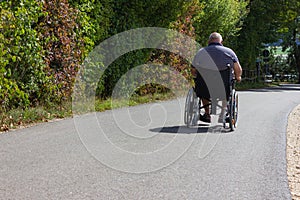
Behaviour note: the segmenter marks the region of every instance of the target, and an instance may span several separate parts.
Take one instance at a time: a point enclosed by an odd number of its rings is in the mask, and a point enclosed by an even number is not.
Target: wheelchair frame
[[[230,130],[233,131],[237,128],[238,112],[238,95],[236,90],[235,89],[235,80],[231,80],[230,74],[229,76],[229,80],[232,84],[229,84],[229,90],[230,92],[228,100],[226,104],[226,108],[221,107],[217,104],[218,100],[219,99],[211,99],[211,100],[210,104],[203,106],[201,106],[201,102],[199,96],[198,98],[196,94],[194,88],[190,88],[190,89],[187,94],[185,105],[184,120],[184,122],[188,127],[193,126],[197,126],[200,115],[200,111],[207,106],[210,106],[211,112],[211,114],[216,114],[217,107],[222,108],[220,109],[225,109],[223,113],[222,120],[223,126],[225,129],[228,122]],[[229,65],[227,71],[231,73]]]

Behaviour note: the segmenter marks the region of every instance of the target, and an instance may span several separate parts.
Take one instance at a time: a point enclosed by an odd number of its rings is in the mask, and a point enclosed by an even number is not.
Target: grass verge
[[[279,86],[279,83],[272,83],[256,82],[251,83],[249,82],[240,82],[242,83],[237,83],[236,85],[236,89],[239,90],[240,90],[257,89],[269,87],[274,87]]]
[[[62,105],[56,106],[54,105],[50,107],[41,106],[33,107],[25,109],[12,109],[5,113],[0,113],[0,132],[5,132],[9,130],[27,127],[38,123],[52,121],[50,120],[72,117],[72,102],[66,102]],[[175,97],[173,93],[156,93],[143,96],[134,95],[128,100],[114,100],[113,103],[111,98],[105,100],[99,99],[95,99],[95,111],[100,112],[114,108],[118,108],[126,106],[132,106],[171,99]]]

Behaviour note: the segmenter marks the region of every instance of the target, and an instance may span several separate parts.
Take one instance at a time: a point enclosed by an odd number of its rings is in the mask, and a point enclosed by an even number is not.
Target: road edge
[[[287,173],[290,191],[292,196],[292,200],[300,200],[300,103],[299,105],[295,107],[289,115],[288,119],[287,132],[287,148],[286,152],[287,164]]]

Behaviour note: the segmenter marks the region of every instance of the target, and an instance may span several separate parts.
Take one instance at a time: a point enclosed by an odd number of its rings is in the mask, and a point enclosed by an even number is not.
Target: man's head
[[[221,34],[217,33],[218,32],[214,32],[210,34],[208,43],[210,44],[211,43],[222,43],[223,39],[222,41],[222,37]]]

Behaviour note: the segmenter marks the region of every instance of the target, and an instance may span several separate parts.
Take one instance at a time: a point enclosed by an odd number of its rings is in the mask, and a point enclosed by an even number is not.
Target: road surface
[[[183,109],[184,99],[176,100],[154,104],[150,104],[75,117],[70,119],[47,123],[24,129],[5,133],[0,135],[0,199],[133,199],[211,199],[237,199],[262,200],[269,199],[276,200],[291,199],[286,172],[286,129],[288,115],[294,107],[300,104],[300,86],[294,85],[285,85],[278,88],[247,91],[239,92],[240,102],[239,126],[235,132],[221,131],[218,126],[212,127],[203,124],[198,128],[186,128],[183,124]]]

